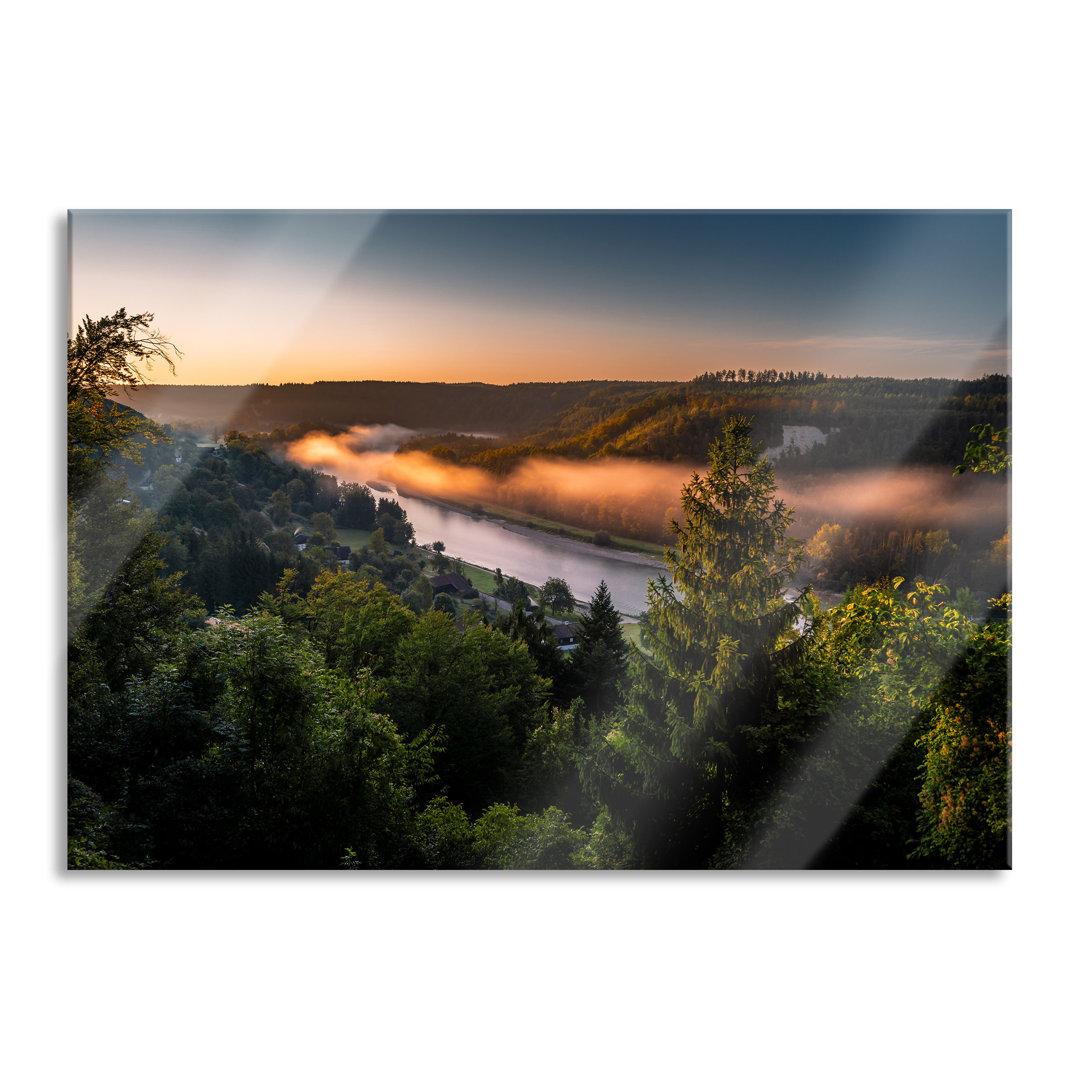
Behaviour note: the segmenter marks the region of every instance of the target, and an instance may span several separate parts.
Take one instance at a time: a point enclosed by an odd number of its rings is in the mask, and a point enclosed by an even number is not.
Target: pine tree
[[[606,582],[602,579],[594,594],[587,612],[581,619],[578,634],[578,648],[573,651],[573,662],[579,681],[581,695],[590,711],[596,715],[616,704],[621,687],[626,677],[629,648],[621,630],[621,618],[612,601]]]
[[[802,606],[786,604],[782,590],[801,559],[801,544],[785,537],[793,514],[775,496],[774,472],[750,440],[750,420],[736,416],[710,451],[710,469],[704,477],[694,474],[682,493],[683,523],[672,522],[675,544],[664,555],[672,577],[649,583],[649,610],[642,624],[644,652],[638,656],[627,704],[612,729],[597,740],[585,765],[585,780],[613,816],[630,829],[642,865],[705,866],[723,842],[726,819],[737,805],[740,790],[760,782],[761,763],[754,746],[761,741],[754,730],[768,701],[777,664],[795,655],[798,637],[792,625]]]

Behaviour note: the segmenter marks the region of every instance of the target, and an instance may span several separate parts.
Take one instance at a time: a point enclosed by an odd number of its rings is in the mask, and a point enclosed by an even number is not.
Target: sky
[[[820,370],[829,374],[962,378],[1009,370],[1010,295],[1009,268],[1010,217],[1007,212],[579,212],[87,211],[69,216],[71,325],[118,310],[154,312],[156,325],[182,352],[175,377],[159,366],[150,374],[153,382],[233,385],[351,379],[502,383],[586,379],[684,380],[720,368]]]

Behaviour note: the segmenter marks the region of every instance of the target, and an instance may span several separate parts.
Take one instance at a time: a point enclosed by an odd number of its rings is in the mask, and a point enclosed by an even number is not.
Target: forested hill
[[[393,423],[409,428],[514,434],[541,428],[558,415],[594,396],[617,403],[627,394],[646,396],[669,384],[597,381],[516,383],[510,385],[363,381],[321,382],[305,384],[234,386],[188,386],[148,385],[139,390],[140,411],[158,421],[196,424],[211,430],[269,431],[294,424],[346,426]]]
[[[720,371],[703,374],[687,383],[593,381],[499,385],[479,383],[341,382],[247,386],[146,386],[138,393],[142,413],[158,421],[191,424],[222,433],[230,429],[271,433],[279,442],[321,425],[331,428],[385,423],[447,435],[421,435],[409,447],[434,452],[438,456],[503,472],[528,455],[544,454],[581,459],[613,456],[699,463],[734,414],[753,418],[754,438],[763,446],[781,446],[785,425],[812,425],[829,437],[826,442],[777,463],[782,472],[802,472],[900,463],[955,465],[962,458],[973,424],[1008,425],[1011,379],[997,374],[970,380],[833,377],[819,373]],[[494,440],[469,438],[471,432],[499,436]]]
[[[700,462],[732,416],[743,414],[753,418],[754,439],[764,446],[781,446],[784,425],[813,425],[829,438],[804,453],[785,456],[778,465],[782,471],[807,471],[901,463],[954,465],[961,460],[973,425],[987,423],[998,429],[1008,425],[1010,377],[991,374],[972,380],[825,377],[821,374],[719,372],[704,375],[682,385],[612,384],[596,389],[529,433],[493,443],[449,436],[418,438],[409,447],[502,473],[524,457],[541,454],[573,458],[622,457]]]

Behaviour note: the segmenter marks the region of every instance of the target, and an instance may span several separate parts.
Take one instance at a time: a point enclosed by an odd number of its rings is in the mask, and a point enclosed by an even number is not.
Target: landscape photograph
[[[73,210],[68,213],[66,698],[67,866],[70,870],[276,871],[405,870],[1003,870],[1012,867],[1011,220],[1009,210],[513,211]]]

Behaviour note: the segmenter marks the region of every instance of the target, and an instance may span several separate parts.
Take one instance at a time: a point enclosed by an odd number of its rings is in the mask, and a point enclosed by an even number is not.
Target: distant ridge
[[[640,389],[651,392],[675,383],[594,380],[575,382],[534,382],[503,385],[482,383],[394,382],[367,380],[284,384],[279,386],[146,385],[137,392],[140,411],[160,422],[179,422],[250,431],[265,431],[297,423],[324,423],[338,427],[391,423],[419,429],[483,430],[504,433],[519,433],[542,426],[551,418],[581,402],[597,390]]]

